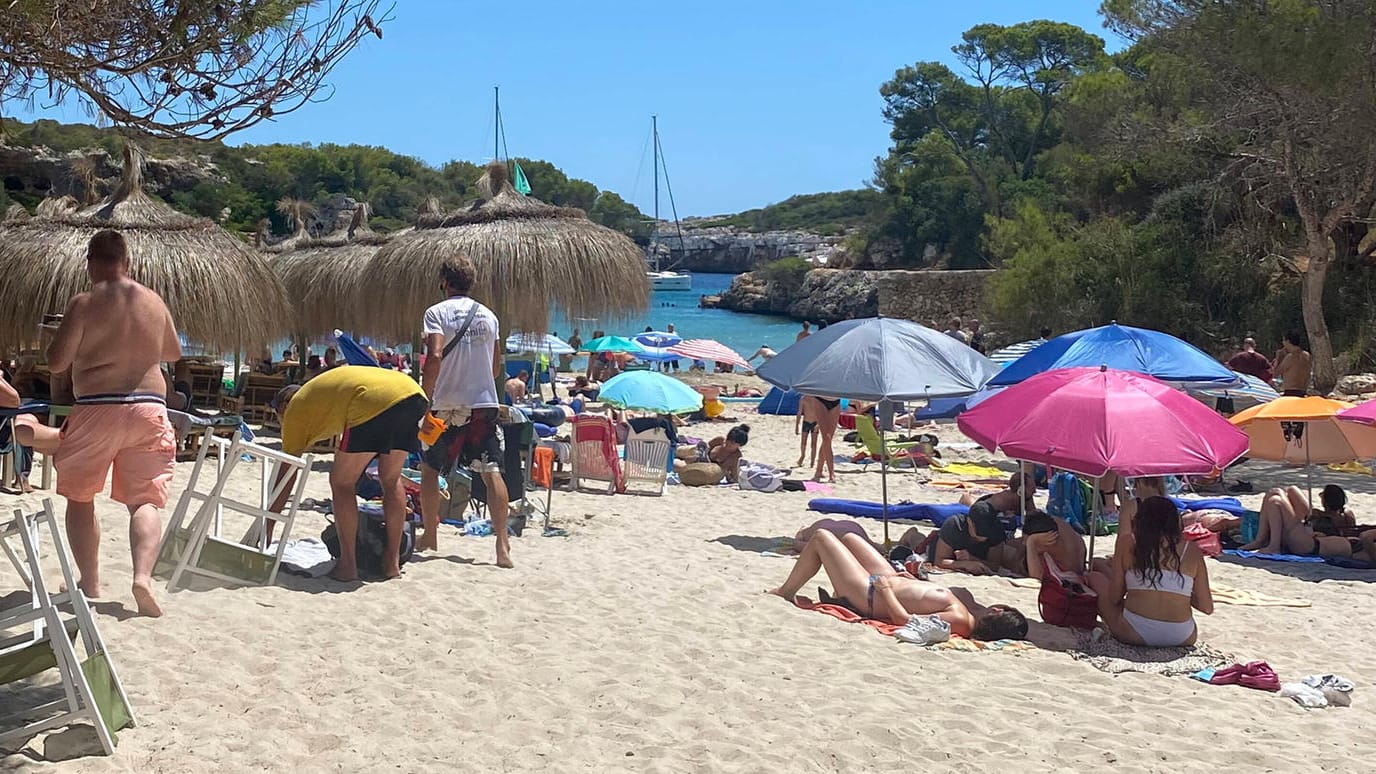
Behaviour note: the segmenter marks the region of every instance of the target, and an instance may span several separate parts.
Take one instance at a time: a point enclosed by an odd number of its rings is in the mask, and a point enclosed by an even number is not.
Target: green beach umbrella
[[[588,352],[619,352],[636,353],[641,352],[645,349],[641,345],[630,339],[618,336],[604,336],[585,343],[583,349]]]

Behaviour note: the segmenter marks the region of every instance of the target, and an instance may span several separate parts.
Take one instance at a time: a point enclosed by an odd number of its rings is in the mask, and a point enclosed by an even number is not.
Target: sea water
[[[672,323],[676,333],[685,339],[714,339],[748,358],[764,344],[778,352],[794,342],[802,324],[785,317],[700,308],[700,296],[722,294],[729,288],[735,275],[698,273],[692,276],[692,289],[685,291],[656,291],[652,293],[649,308],[643,313],[617,319],[572,321],[557,315],[551,321],[551,331],[567,341],[576,327],[584,342],[591,340],[594,330],[603,330],[608,334],[631,338],[649,328],[663,332]],[[285,339],[270,347],[275,358],[292,344]],[[312,342],[311,353],[320,355],[330,343],[323,341]],[[184,339],[183,346],[188,353],[201,354],[200,350]],[[364,339],[365,343],[376,347],[389,346],[387,342]],[[410,352],[409,343],[391,343],[402,352]],[[233,363],[233,354],[225,354],[225,361]]]
[[[595,329],[630,338],[649,327],[656,331],[666,331],[669,324],[675,325],[675,333],[685,339],[713,339],[733,349],[743,357],[749,357],[764,344],[778,351],[794,342],[802,324],[785,317],[742,313],[718,309],[703,309],[699,305],[701,295],[721,295],[729,288],[735,275],[697,273],[692,276],[692,289],[685,291],[656,291],[652,293],[649,307],[646,312],[622,320],[574,321],[558,318],[551,321],[552,331],[567,340],[576,326],[584,342],[590,340]]]

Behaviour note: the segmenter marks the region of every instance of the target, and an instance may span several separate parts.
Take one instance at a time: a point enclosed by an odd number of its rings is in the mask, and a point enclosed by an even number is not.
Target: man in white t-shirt
[[[475,280],[475,269],[469,257],[461,255],[445,262],[440,273],[447,299],[427,309],[423,323],[426,357],[422,372],[422,386],[431,402],[431,413],[458,432],[438,462],[433,450],[426,453],[421,490],[424,532],[417,540],[416,550],[437,550],[437,529],[439,518],[439,476],[457,464],[466,467],[474,474],[483,476],[496,544],[497,566],[512,568],[507,530],[508,494],[501,472],[503,453],[502,436],[498,422],[499,402],[496,379],[502,370],[499,349],[499,322],[493,311],[467,296]]]

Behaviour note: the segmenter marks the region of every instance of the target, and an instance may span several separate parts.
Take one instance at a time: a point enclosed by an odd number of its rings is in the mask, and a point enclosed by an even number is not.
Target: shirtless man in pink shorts
[[[93,504],[113,465],[111,497],[129,508],[134,597],[140,614],[157,617],[163,613],[150,587],[161,531],[159,509],[165,505],[174,469],[174,432],[166,418],[165,387],[159,364],[181,359],[180,347],[171,316],[160,296],[128,277],[130,258],[123,235],[108,229],[93,236],[88,247],[88,271],[94,287],[72,298],[46,356],[54,374],[71,368],[76,404],[62,429],[60,445],[54,459],[58,475],[56,492],[67,499],[66,530],[80,575],[79,586],[88,598],[101,597],[98,562],[100,531]]]

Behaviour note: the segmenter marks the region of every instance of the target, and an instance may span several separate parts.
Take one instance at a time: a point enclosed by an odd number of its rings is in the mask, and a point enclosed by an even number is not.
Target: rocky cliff
[[[942,325],[952,316],[979,317],[983,306],[984,286],[991,271],[879,271],[815,269],[807,273],[797,288],[769,281],[756,272],[739,275],[728,291],[720,296],[703,298],[704,306],[744,312],[785,315],[800,320],[834,322],[847,319],[880,315]]]
[[[670,223],[661,223],[654,233],[655,243],[668,255],[662,255],[661,264],[666,268],[671,266],[684,271],[738,274],[751,271],[763,264],[786,257],[802,257],[824,265],[839,249],[842,237],[795,231],[775,231],[756,233],[729,227],[702,227],[689,220],[683,222],[681,244],[678,230]]]

